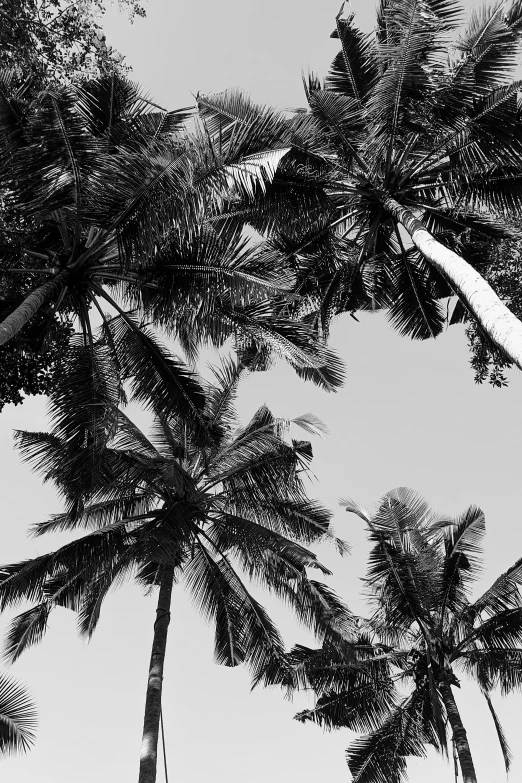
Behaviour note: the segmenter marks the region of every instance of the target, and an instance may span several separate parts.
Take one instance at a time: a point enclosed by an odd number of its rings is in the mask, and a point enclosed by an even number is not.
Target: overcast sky
[[[336,532],[352,544],[352,555],[342,560],[326,549],[319,555],[335,572],[331,584],[356,611],[365,611],[359,595],[367,550],[361,521],[338,508],[338,497],[349,495],[372,507],[383,493],[400,484],[413,487],[439,510],[456,514],[472,502],[483,507],[487,517],[486,569],[478,590],[522,555],[520,458],[522,378],[513,372],[509,389],[499,390],[474,384],[463,330],[458,326],[435,341],[415,343],[395,335],[383,315],[364,315],[359,323],[346,316],[336,322],[330,341],[347,365],[346,385],[334,396],[302,383],[286,366],[246,379],[238,401],[244,419],[265,401],[277,415],[293,416],[311,410],[329,426],[329,437],[314,442],[315,496],[335,510]],[[108,599],[94,640],[87,646],[77,638],[73,613],[57,610],[42,646],[24,655],[14,668],[17,676],[29,686],[41,710],[37,745],[29,755],[2,762],[2,774],[9,783],[82,783],[137,780],[143,705],[156,601],[126,585]],[[303,106],[300,72],[309,68],[323,76],[337,48],[330,37],[339,0],[199,1],[150,0],[147,18],[131,26],[114,10],[107,17],[107,39],[126,54],[135,76],[157,101],[170,108],[190,105],[196,92],[206,93],[240,85],[258,101],[289,107]],[[264,783],[268,780],[340,783],[350,780],[343,753],[353,735],[345,731],[326,734],[316,726],[297,724],[291,716],[312,702],[302,695],[289,704],[277,690],[250,692],[246,671],[214,666],[212,635],[181,589],[174,592],[164,691],[164,715],[171,782]],[[3,511],[0,561],[9,562],[46,552],[59,539],[26,539],[26,526],[60,509],[51,487],[42,486],[12,451],[12,429],[45,430],[45,400],[29,399],[22,407],[6,407],[0,417]],[[481,782],[503,780],[505,775],[490,716],[475,692],[464,686],[458,696]],[[498,698],[495,702],[516,756],[511,781],[522,780],[522,752],[517,756],[522,697]],[[409,766],[411,783],[436,783],[454,778],[451,766],[433,754],[428,761],[414,761]],[[290,644],[309,639],[273,601],[266,600]],[[353,0],[359,24],[370,28],[373,15],[370,2]]]

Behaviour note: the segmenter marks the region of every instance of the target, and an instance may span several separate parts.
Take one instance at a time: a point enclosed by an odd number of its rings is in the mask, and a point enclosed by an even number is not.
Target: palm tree
[[[522,34],[522,4],[516,0],[507,8],[502,1],[472,12],[468,26],[452,49],[451,37],[459,27],[462,13],[456,0],[379,0],[376,31],[368,36],[354,27],[353,16],[338,15],[334,35],[342,46],[324,83],[312,74],[305,83],[309,113],[299,112],[288,121],[294,133],[305,131],[310,150],[315,132],[317,165],[314,192],[324,183],[327,206],[317,201],[304,221],[302,209],[279,220],[272,214],[273,238],[295,260],[300,294],[308,300],[304,311],[310,321],[314,309],[317,328],[325,334],[333,314],[364,308],[386,307],[393,323],[403,332],[419,339],[439,335],[447,318],[439,300],[456,294],[460,302],[451,321],[461,320],[467,313],[510,360],[522,368],[522,324],[509,312],[480,273],[488,257],[471,263],[466,247],[469,236],[508,236],[500,218],[490,214],[518,214],[522,203],[520,183],[521,128],[520,119],[520,81],[512,81]],[[215,121],[230,122],[228,106],[202,107]]]
[[[0,676],[0,754],[4,755],[15,752],[26,752],[34,741],[34,732],[36,725],[36,709],[25,688],[2,672]]]
[[[234,397],[245,366],[229,360],[215,373],[215,384],[198,383],[204,391],[203,426],[196,426],[184,416],[155,417],[150,439],[120,411],[108,447],[91,455],[96,468],[89,476],[85,459],[83,475],[71,460],[71,448],[59,429],[52,434],[18,433],[18,442],[24,458],[34,462],[46,481],[51,479],[66,498],[66,511],[35,527],[34,534],[85,527],[93,531],[49,554],[1,569],[0,600],[3,609],[27,597],[34,606],[14,619],[8,635],[7,656],[12,661],[44,635],[50,610],[59,605],[77,610],[80,634],[90,637],[96,626],[104,598],[112,585],[132,576],[148,593],[159,587],[158,601],[147,687],[139,781],[149,783],[156,779],[157,748],[161,709],[162,679],[173,585],[182,578],[205,617],[215,623],[215,653],[217,662],[231,667],[246,662],[256,681],[262,681],[266,670],[284,655],[283,644],[277,629],[248,586],[251,581],[269,589],[292,606],[298,618],[322,637],[330,626],[340,632],[352,621],[348,610],[323,583],[307,578],[308,566],[329,574],[306,545],[329,538],[343,551],[345,546],[329,530],[330,514],[318,504],[308,500],[303,483],[312,454],[309,442],[290,439],[290,422],[277,419],[263,406],[246,426],[235,430]],[[302,416],[293,423],[316,433],[319,424],[314,416]],[[93,452],[87,440],[84,449]]]
[[[71,87],[44,91],[32,103],[27,101],[8,73],[0,81],[0,189],[4,196],[0,224],[1,272],[7,276],[20,275],[35,282],[29,292],[0,323],[0,346],[15,337],[43,309],[46,313],[41,335],[57,313],[78,321],[86,345],[94,346],[91,310],[107,326],[103,307],[110,306],[129,335],[123,355],[128,352],[129,340],[156,365],[163,360],[140,330],[140,322],[153,322],[180,340],[192,357],[201,341],[209,340],[220,346],[230,337],[284,355],[299,371],[306,371],[329,389],[341,382],[340,362],[314,340],[313,332],[306,324],[296,325],[283,317],[274,303],[287,298],[294,280],[276,253],[259,252],[241,236],[241,226],[213,222],[227,203],[249,201],[265,189],[289,147],[264,150],[262,136],[246,149],[239,138],[218,141],[197,127],[189,138],[183,127],[192,110],[167,112],[152,104],[135,84],[115,73]],[[173,373],[163,362],[164,383]],[[173,392],[177,379],[170,377]],[[115,365],[125,360],[118,354]]]
[[[475,601],[469,595],[480,570],[481,539],[485,531],[484,513],[474,505],[455,518],[437,515],[413,490],[401,488],[385,494],[374,516],[352,501],[347,501],[346,509],[357,514],[367,523],[372,547],[366,581],[375,610],[373,616],[347,638],[329,638],[319,651],[298,647],[291,651],[278,677],[269,678],[294,688],[303,683],[319,695],[316,706],[295,716],[301,721],[313,721],[328,728],[341,727],[370,732],[352,743],[347,756],[354,783],[400,783],[406,776],[406,758],[411,755],[424,756],[427,743],[445,752],[449,728],[465,783],[476,783],[477,777],[467,735],[452,689],[459,686],[458,674],[464,674],[478,685],[492,715],[507,770],[510,762],[510,750],[491,700],[491,692],[498,687],[503,695],[522,688],[522,675],[522,559],[518,561]]]

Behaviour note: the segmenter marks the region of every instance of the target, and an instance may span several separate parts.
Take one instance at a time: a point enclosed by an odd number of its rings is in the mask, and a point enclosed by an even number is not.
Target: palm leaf
[[[25,650],[41,641],[47,629],[47,622],[52,606],[49,601],[45,601],[20,614],[11,622],[7,633],[4,653],[4,657],[9,663],[13,663]]]
[[[331,37],[340,39],[342,50],[335,56],[325,81],[326,88],[351,97],[361,103],[371,90],[378,73],[377,65],[375,61],[375,50],[372,36],[363,34],[353,24],[353,15],[343,20],[338,16],[336,20],[336,29]]]
[[[509,774],[512,759],[512,755],[504,731],[494,708],[490,697],[488,693],[484,691],[484,696],[488,705],[489,710],[492,717],[503,756],[506,774]]]
[[[400,783],[406,779],[406,760],[408,756],[426,757],[426,744],[432,744],[439,748],[437,736],[428,722],[425,721],[423,714],[425,695],[422,690],[417,690],[400,704],[378,729],[369,735],[356,740],[348,747],[347,756],[348,765],[353,778],[353,783]]]
[[[440,597],[441,615],[441,623],[444,623],[444,613],[446,609],[454,613],[461,611],[463,606],[468,604],[466,595],[472,582],[480,576],[480,557],[482,553],[481,542],[485,532],[485,516],[481,509],[471,505],[464,513],[444,525],[445,554],[444,565],[441,576]],[[436,526],[441,529],[441,522]]]
[[[178,413],[195,421],[199,420],[205,403],[204,393],[195,377],[181,361],[172,357],[148,329],[141,328],[128,316],[120,316],[113,319],[108,325],[118,352],[124,376],[129,379],[134,399],[167,416]]]
[[[5,755],[14,752],[26,752],[33,743],[36,724],[36,709],[25,688],[3,673],[0,677],[0,753]]]
[[[472,605],[473,611],[478,615],[484,612],[493,618],[498,612],[511,608],[515,608],[521,605],[521,599],[519,591],[519,587],[522,583],[522,559],[520,559],[495,581],[491,587],[482,594]]]
[[[387,717],[396,703],[394,687],[390,679],[380,679],[359,671],[354,667],[352,680],[346,690],[326,692],[318,699],[314,708],[297,713],[294,718],[303,723],[309,721],[316,723],[326,729],[345,727],[357,732],[375,731]]]

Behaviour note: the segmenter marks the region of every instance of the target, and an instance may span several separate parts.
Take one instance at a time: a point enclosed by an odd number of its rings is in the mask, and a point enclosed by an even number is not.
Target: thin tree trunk
[[[155,783],[157,768],[157,750],[160,724],[163,674],[168,628],[170,621],[170,609],[174,570],[172,566],[163,566],[154,629],[154,635],[149,669],[140,760],[139,777],[139,783]]]
[[[64,270],[51,280],[45,283],[29,294],[26,298],[4,321],[0,323],[0,345],[3,345],[15,336],[35,314],[38,310],[52,298],[60,289],[63,285],[69,273],[68,270]]]
[[[438,683],[438,687],[442,697],[453,734],[453,739],[456,747],[463,779],[463,783],[477,783],[477,778],[467,738],[467,733],[462,723],[459,711],[452,692],[451,686],[447,680],[443,680]]]
[[[477,271],[460,256],[437,241],[411,211],[401,205],[394,199],[390,197],[383,200],[383,208],[403,226],[411,238],[412,242],[426,259],[430,263],[449,281],[457,294],[475,317],[492,341],[499,346],[510,360],[522,370],[522,322],[505,306],[491,287]]]

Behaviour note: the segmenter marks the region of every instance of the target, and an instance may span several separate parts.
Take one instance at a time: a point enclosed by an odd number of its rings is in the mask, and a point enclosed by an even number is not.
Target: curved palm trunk
[[[462,773],[463,783],[477,783],[477,778],[467,738],[467,733],[462,723],[459,711],[452,692],[451,685],[445,680],[438,683],[438,687],[444,703],[448,718],[453,734],[453,739],[455,744]]]
[[[502,302],[491,287],[478,272],[460,256],[437,241],[411,211],[401,205],[394,198],[385,198],[382,207],[403,226],[411,238],[412,242],[426,259],[430,263],[448,280],[457,294],[473,314],[492,341],[499,346],[510,360],[522,370],[522,323]]]
[[[0,323],[0,345],[3,345],[15,336],[35,314],[38,310],[52,298],[60,289],[63,285],[68,275],[68,270],[64,270],[51,280],[45,283],[29,294],[26,298],[4,321]]]
[[[157,767],[157,751],[161,712],[161,707],[163,672],[168,629],[170,621],[170,609],[174,570],[172,566],[165,566],[162,570],[162,574],[154,627],[154,635],[149,670],[146,699],[139,773],[139,783],[155,783]]]

